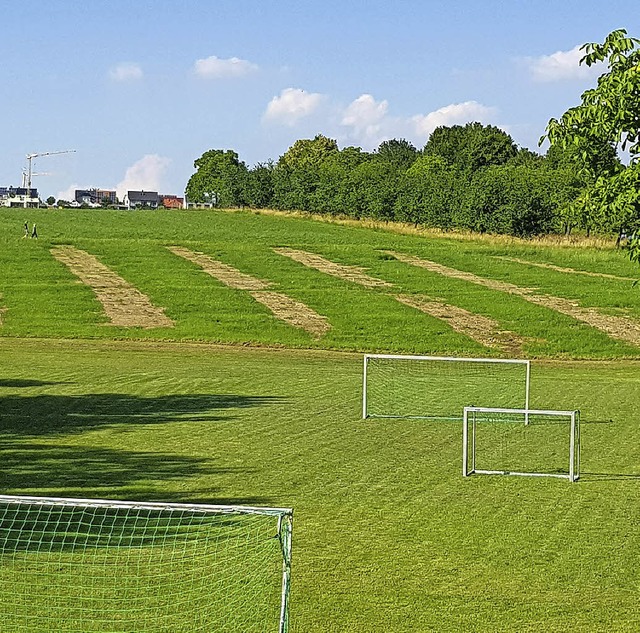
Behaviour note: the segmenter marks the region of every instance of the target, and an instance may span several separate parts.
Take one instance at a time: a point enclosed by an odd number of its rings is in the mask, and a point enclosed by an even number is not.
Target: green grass
[[[328,224],[299,218],[213,211],[181,212],[29,211],[29,217],[37,222],[42,236],[38,241],[20,239],[24,210],[7,210],[0,213],[0,308],[4,309],[0,336],[20,337],[127,338],[253,344],[276,346],[479,356],[499,354],[438,320],[394,300],[393,293],[424,294],[496,320],[501,329],[510,330],[525,339],[524,354],[529,357],[588,358],[638,357],[638,347],[613,339],[602,332],[572,318],[499,291],[452,279],[390,259],[383,251],[395,250],[430,259],[454,268],[571,300],[584,307],[640,319],[640,292],[628,281],[579,276],[498,259],[492,255],[506,255],[598,272],[634,277],[638,270],[616,250],[576,249],[520,244],[401,235],[380,230]],[[92,291],[49,254],[51,245],[70,244],[90,252],[161,306],[176,323],[175,328],[143,329],[110,326]],[[169,245],[182,245],[205,253],[245,272],[273,283],[273,289],[290,295],[328,318],[333,329],[320,340],[277,319],[246,292],[228,288],[165,249]],[[394,284],[392,289],[368,289],[305,267],[272,251],[277,245],[305,249],[344,264],[364,266],[371,274]]]
[[[8,211],[0,212],[0,439],[2,446],[1,492],[16,494],[294,507],[291,631],[301,632],[544,631],[625,632],[640,629],[640,531],[636,525],[640,494],[640,428],[637,423],[640,377],[637,349],[570,318],[515,297],[412,267],[384,255],[384,249],[409,253],[488,278],[502,280],[614,314],[640,318],[640,291],[629,282],[573,275],[497,259],[492,255],[505,255],[589,271],[636,277],[636,269],[616,250],[563,248],[522,243],[415,236],[254,213],[192,212]],[[461,476],[462,430],[458,422],[361,418],[362,357],[357,351],[386,351],[469,356],[497,354],[439,321],[395,301],[392,292],[425,294],[489,317],[527,340],[523,354],[533,358],[531,407],[582,410],[582,479],[575,484],[553,479]],[[166,310],[176,328],[149,330],[109,326],[94,295],[48,252],[57,244],[71,244],[92,253]],[[333,329],[319,341],[277,320],[246,292],[229,289],[164,248],[184,244],[262,279],[329,318]],[[394,289],[371,290],[317,272],[272,252],[278,245],[304,249],[340,263],[363,266],[372,275],[393,283]],[[24,217],[39,224],[40,240],[21,240]]]
[[[2,490],[10,493],[195,502],[291,506],[295,508],[292,601],[292,631],[354,631],[634,631],[640,624],[638,608],[640,541],[636,512],[640,500],[639,431],[635,416],[640,389],[640,373],[636,362],[587,363],[551,362],[534,364],[532,407],[582,408],[583,479],[574,485],[562,480],[461,476],[461,425],[420,420],[360,420],[361,357],[354,355],[317,352],[219,348],[206,345],[5,340],[0,345],[0,392],[3,451]]]

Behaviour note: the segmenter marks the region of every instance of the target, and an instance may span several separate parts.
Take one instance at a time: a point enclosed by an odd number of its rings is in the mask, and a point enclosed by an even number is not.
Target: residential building
[[[91,189],[75,190],[75,194],[74,198],[77,203],[96,207],[101,206],[106,201],[110,204],[117,204],[116,190],[105,190],[94,188]]]
[[[38,191],[36,188],[18,187],[0,187],[0,206],[9,207],[38,207],[40,203]]]
[[[127,209],[140,208],[157,208],[159,205],[159,197],[158,192],[148,191],[128,191],[125,197],[125,204]]]
[[[175,195],[169,194],[160,194],[159,199],[159,205],[164,207],[168,209],[179,209],[184,208],[184,198],[179,197]]]

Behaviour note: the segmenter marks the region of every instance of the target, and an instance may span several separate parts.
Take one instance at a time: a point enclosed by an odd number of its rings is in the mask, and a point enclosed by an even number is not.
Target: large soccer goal
[[[580,477],[580,414],[577,410],[567,411],[465,407],[463,415],[463,476],[474,474],[496,474],[564,478],[574,482]]]
[[[363,387],[363,417],[413,418],[461,420],[464,406],[496,406],[529,409],[530,373],[530,360],[496,359],[374,354],[367,354],[364,358]]]
[[[4,631],[31,633],[50,631],[79,633],[222,632],[287,633],[288,613],[291,557],[292,513],[290,509],[30,497],[0,496],[0,628]]]

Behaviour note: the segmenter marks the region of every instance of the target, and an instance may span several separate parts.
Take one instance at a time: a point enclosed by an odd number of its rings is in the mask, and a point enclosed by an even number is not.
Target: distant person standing
[[[24,224],[24,229],[25,233],[23,237],[23,238],[27,238],[31,235],[30,234],[28,223],[26,220]]]
[[[37,232],[36,225],[34,222],[31,235],[31,238],[33,238],[37,239],[38,237]]]

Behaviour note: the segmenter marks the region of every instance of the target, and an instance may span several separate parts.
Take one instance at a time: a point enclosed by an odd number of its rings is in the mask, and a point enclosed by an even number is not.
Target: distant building
[[[125,197],[125,204],[128,209],[141,208],[158,208],[159,204],[159,196],[157,192],[149,191],[128,191]]]
[[[184,198],[179,197],[175,195],[169,194],[159,194],[159,204],[164,207],[168,209],[179,209],[184,208]]]
[[[0,206],[9,207],[38,207],[40,204],[40,200],[37,188],[13,187],[9,187],[0,187]]]
[[[76,203],[92,206],[101,206],[106,201],[108,204],[113,205],[117,204],[116,190],[105,190],[94,188],[91,189],[75,190],[75,194],[74,198]]]

